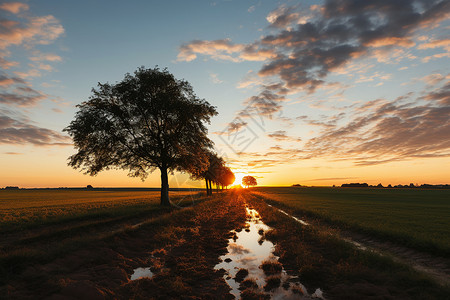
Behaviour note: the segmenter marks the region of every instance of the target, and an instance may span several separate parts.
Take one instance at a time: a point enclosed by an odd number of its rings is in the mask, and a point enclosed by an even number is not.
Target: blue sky
[[[99,82],[116,82],[139,67],[167,67],[176,77],[188,80],[198,95],[217,107],[219,114],[210,125],[210,137],[215,141],[217,150],[237,172],[254,174],[264,185],[289,185],[293,183],[327,185],[356,181],[375,183],[445,182],[450,174],[441,167],[450,163],[449,86],[449,1],[369,1],[343,0],[335,1],[135,1],[38,1],[4,2],[0,5],[0,90],[0,160],[3,167],[0,173],[0,185],[39,186],[159,186],[159,174],[152,174],[145,183],[126,176],[124,172],[109,171],[91,178],[67,167],[67,157],[75,151],[66,135],[61,131],[73,118],[77,104],[88,99],[91,89]],[[172,177],[172,185],[192,186],[184,174]]]

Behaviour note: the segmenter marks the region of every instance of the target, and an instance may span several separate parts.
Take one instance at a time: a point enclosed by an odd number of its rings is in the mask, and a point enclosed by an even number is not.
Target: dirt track
[[[416,270],[425,274],[431,277],[439,283],[443,285],[450,285],[450,260],[443,257],[436,256],[397,244],[389,241],[385,241],[366,235],[358,233],[346,231],[340,231],[341,237],[342,237],[360,245],[359,248],[364,248],[370,251],[374,251],[391,257],[396,261],[409,265]]]

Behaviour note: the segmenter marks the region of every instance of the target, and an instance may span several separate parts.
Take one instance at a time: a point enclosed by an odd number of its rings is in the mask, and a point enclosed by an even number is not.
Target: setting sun
[[[247,175],[244,173],[236,173],[234,174],[235,176],[235,180],[233,184],[232,184],[233,186],[240,185],[242,186],[242,178]]]

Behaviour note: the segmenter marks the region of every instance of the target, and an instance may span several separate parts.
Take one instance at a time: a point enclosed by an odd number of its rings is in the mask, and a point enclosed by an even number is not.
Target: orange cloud
[[[20,45],[25,43],[30,44],[48,44],[64,33],[64,29],[57,19],[50,15],[49,16],[39,17],[33,17],[28,19],[28,23],[24,28],[19,22],[8,20],[0,20],[0,49],[5,49],[12,45]]]
[[[430,74],[419,79],[425,82],[427,84],[431,86],[435,85],[439,83],[443,80],[446,79],[450,79],[450,74],[449,74],[446,76],[444,76],[438,73],[432,73],[434,74]]]
[[[207,41],[195,40],[189,43],[187,43],[181,46],[177,59],[179,61],[191,61],[197,58],[198,54],[209,56],[213,59],[218,60],[226,60],[234,62],[247,61],[262,61],[276,57],[276,52],[272,49],[261,49],[255,44],[244,45],[242,44],[233,44],[230,39],[223,39],[221,40]]]
[[[40,77],[41,75],[40,71],[36,69],[31,69],[26,72],[18,72],[20,71],[13,72],[17,75],[22,78],[36,77]]]
[[[378,48],[376,47],[393,46],[399,46],[407,48],[413,47],[415,44],[410,38],[404,37],[401,38],[397,37],[385,37],[383,38],[377,39],[370,42],[366,44],[366,46],[373,47]]]
[[[29,58],[31,59],[29,60],[36,61],[50,61],[54,62],[58,61],[62,61],[62,58],[55,54],[50,53],[46,54],[39,54]]]
[[[29,8],[29,6],[27,4],[18,2],[7,2],[0,5],[0,9],[7,11],[11,13],[16,14],[20,12],[21,11],[28,10]]]
[[[234,44],[228,39],[221,39],[223,40],[206,41],[196,40],[189,43],[185,44],[180,47],[180,51],[177,57],[177,61],[191,61],[197,58],[197,54],[209,55],[214,59],[218,59],[234,61],[238,61],[238,59],[230,55],[231,54],[241,51],[243,48],[243,46],[238,44]]]
[[[442,40],[435,40],[427,43],[421,44],[417,48],[422,50],[425,49],[444,48],[446,51],[450,51],[450,39],[444,39]]]

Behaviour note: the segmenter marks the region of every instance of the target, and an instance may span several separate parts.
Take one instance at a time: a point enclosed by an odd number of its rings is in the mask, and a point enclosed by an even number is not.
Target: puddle
[[[381,253],[373,249],[368,249],[370,248],[366,246],[361,243],[348,238],[342,238],[342,240],[343,240],[354,245],[355,246],[360,250],[367,251],[371,251],[379,254],[382,255]],[[289,214],[283,210],[273,206],[269,204],[267,204],[268,206],[276,209],[280,212],[293,219],[299,223],[306,226],[309,226],[310,224]]]
[[[299,223],[306,226],[307,226],[311,225],[305,221],[298,218],[289,214],[283,210],[275,207],[278,211],[293,219]],[[266,204],[270,207],[274,207],[272,205],[268,204]]]
[[[360,243],[350,239],[346,238],[342,238],[345,242],[353,244],[357,249],[365,251],[369,251],[369,250],[368,248]],[[379,253],[376,251],[372,249],[371,248],[370,251],[377,253],[381,255],[381,253]]]
[[[135,269],[134,268],[134,272],[131,276],[130,279],[133,280],[137,280],[143,278],[152,278],[153,274],[149,267],[145,268],[140,267]]]
[[[256,210],[246,207],[247,219],[245,226],[240,229],[232,230],[233,236],[229,241],[227,249],[228,253],[220,257],[221,262],[214,267],[218,270],[223,268],[226,272],[224,279],[231,288],[231,292],[236,299],[240,299],[240,282],[245,279],[254,279],[257,286],[252,287],[254,292],[269,294],[271,299],[323,299],[322,291],[318,289],[310,296],[305,287],[299,282],[298,277],[289,276],[278,261],[278,257],[273,255],[274,248],[274,244],[264,238],[264,234],[271,228],[262,222],[259,214]],[[273,264],[265,264],[265,267],[273,265],[280,269],[273,272],[276,275],[267,276],[261,267],[262,263],[270,261]],[[239,278],[243,271],[238,273],[239,269],[244,269],[248,271],[248,275]],[[275,282],[271,291],[268,287],[271,282]]]

